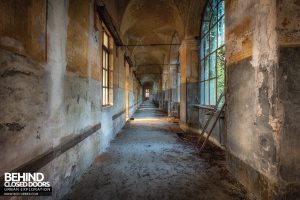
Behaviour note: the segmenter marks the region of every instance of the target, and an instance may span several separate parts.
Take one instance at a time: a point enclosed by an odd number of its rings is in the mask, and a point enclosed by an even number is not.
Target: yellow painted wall
[[[46,48],[47,44],[46,37],[47,28],[46,23],[46,0],[0,0],[0,47],[7,50],[32,58],[35,60],[42,62],[46,61]]]

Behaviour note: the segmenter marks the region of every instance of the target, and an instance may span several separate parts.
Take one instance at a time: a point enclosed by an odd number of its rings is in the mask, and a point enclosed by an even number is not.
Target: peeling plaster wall
[[[47,55],[47,61],[42,61],[28,54],[19,55],[14,49],[0,48],[0,95],[1,99],[0,110],[0,137],[1,151],[0,176],[27,163],[35,163],[37,170],[45,174],[46,179],[50,181],[53,188],[53,199],[59,199],[65,195],[74,183],[92,162],[96,156],[105,151],[110,142],[125,124],[125,94],[124,90],[125,80],[122,76],[124,75],[124,49],[115,47],[112,54],[114,69],[113,73],[114,89],[114,105],[106,108],[102,107],[102,94],[101,43],[101,22],[94,17],[94,8],[93,1],[77,0],[48,0],[47,11],[42,9],[41,11],[47,13]],[[131,105],[130,115],[134,114],[137,104],[141,104],[141,95],[140,88],[134,75],[130,73],[131,89],[129,98]],[[62,149],[67,148],[64,152],[53,153],[54,157],[42,165],[43,160],[39,161],[38,156],[42,157],[58,147]],[[83,140],[73,144],[81,135],[92,130],[92,132]],[[32,51],[31,46],[26,46],[27,53]],[[22,21],[21,17],[16,16],[16,20]]]
[[[226,93],[227,109],[226,113],[227,131],[228,168],[244,185],[260,199],[295,199],[299,193],[299,181],[297,171],[299,171],[296,155],[299,151],[297,147],[299,138],[295,132],[296,127],[293,121],[298,120],[297,113],[298,98],[295,92],[296,84],[291,87],[290,83],[295,83],[299,62],[296,58],[297,48],[287,50],[279,45],[298,45],[297,33],[299,28],[297,17],[297,1],[247,0],[249,1],[231,0],[226,2],[226,55],[227,63],[226,70],[227,88]],[[287,174],[292,174],[293,178],[287,178]]]
[[[226,72],[227,85],[226,96],[227,108],[226,112],[227,128],[227,139],[228,161],[229,170],[244,184],[261,199],[272,199],[276,192],[277,175],[278,165],[277,153],[279,147],[275,128],[277,124],[276,117],[273,111],[275,101],[274,101],[276,77],[277,57],[276,14],[276,2],[268,0],[259,1],[253,0],[244,1],[236,0],[232,0],[226,2],[226,39],[229,41],[226,44],[226,57],[227,61]],[[257,173],[262,175],[252,176]],[[254,184],[259,184],[259,186],[254,186]],[[260,177],[263,181],[259,182]]]
[[[300,197],[300,160],[299,153],[300,155],[299,115],[300,109],[299,105],[300,101],[299,94],[300,89],[299,84],[300,72],[299,74],[300,65],[300,61],[299,57],[300,53],[300,0],[288,0],[284,1],[280,0],[277,3],[277,10],[278,16],[277,25],[279,46],[278,53],[279,57],[278,74],[278,108],[280,115],[278,115],[280,120],[281,126],[279,126],[280,136],[279,163],[279,173],[278,175],[281,182],[283,197],[287,199],[295,199]]]

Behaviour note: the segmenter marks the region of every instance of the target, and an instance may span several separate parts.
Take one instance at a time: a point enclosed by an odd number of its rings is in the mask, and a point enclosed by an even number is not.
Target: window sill
[[[215,115],[219,110],[219,109],[215,112],[213,112],[214,109],[214,107],[210,106],[208,106],[197,104],[192,105],[196,108],[200,109],[198,110],[203,110],[205,113],[205,115],[211,115],[213,113]],[[220,118],[224,119],[225,114],[224,109],[221,114]]]
[[[198,104],[194,104],[193,106],[200,109],[203,109],[211,111],[214,110],[214,107],[210,106],[202,105]]]

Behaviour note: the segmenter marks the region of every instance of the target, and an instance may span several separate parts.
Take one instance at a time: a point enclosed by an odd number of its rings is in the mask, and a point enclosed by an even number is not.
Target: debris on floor
[[[184,134],[177,124],[172,123],[166,116],[149,102],[145,102],[134,116],[136,120],[128,122],[112,143],[106,153],[99,156],[88,171],[65,198],[72,200],[83,199],[90,200],[94,199],[125,200],[140,199],[159,200],[170,199],[191,200],[195,199],[210,200],[249,200],[251,199],[242,185],[238,184],[236,180],[230,175],[222,162],[225,158],[222,152],[209,145],[203,155],[199,156],[198,152],[192,143],[195,139],[191,136]]]

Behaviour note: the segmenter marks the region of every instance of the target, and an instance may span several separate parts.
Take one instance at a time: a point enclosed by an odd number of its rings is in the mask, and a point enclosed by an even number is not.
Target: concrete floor
[[[144,102],[136,113],[133,120],[128,122],[112,143],[108,151],[98,157],[90,168],[82,178],[73,188],[70,194],[68,194],[64,199],[131,199],[185,199],[220,200],[249,199],[243,187],[234,180],[228,173],[223,165],[214,164],[207,159],[200,157],[191,143],[181,140],[173,130],[178,130],[178,125],[167,120],[167,117],[153,106],[150,102]]]

